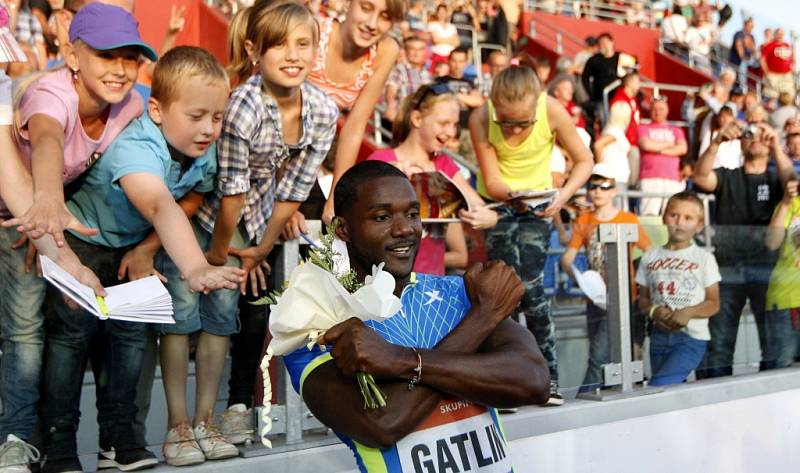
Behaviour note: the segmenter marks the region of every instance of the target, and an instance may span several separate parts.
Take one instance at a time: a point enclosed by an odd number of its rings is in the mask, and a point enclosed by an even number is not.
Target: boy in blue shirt
[[[67,239],[71,247],[84,263],[96,273],[104,285],[113,285],[126,278],[134,279],[155,273],[152,257],[162,244],[178,271],[165,273],[173,299],[176,323],[170,330],[185,328],[185,314],[191,313],[186,304],[192,291],[206,294],[217,289],[237,289],[244,273],[237,268],[212,266],[206,260],[187,217],[193,214],[202,200],[202,192],[212,189],[216,165],[214,142],[219,135],[229,88],[225,71],[211,55],[200,48],[182,47],[171,51],[159,61],[154,74],[153,93],[148,102],[148,113],[131,123],[98,160],[66,205],[81,222],[99,228],[98,234],[93,236],[70,234]],[[144,448],[144,438],[132,427],[137,410],[134,401],[145,349],[147,324],[108,320],[101,322],[89,313],[70,309],[60,302],[60,296],[51,288],[48,292],[49,311],[47,352],[43,391],[42,414],[48,458],[57,458],[62,463],[77,463],[75,443],[81,385],[89,341],[103,323],[107,342],[103,368],[108,380],[98,384],[98,416],[101,452],[98,459],[98,468],[114,467],[128,471],[149,467],[156,463],[155,457]]]

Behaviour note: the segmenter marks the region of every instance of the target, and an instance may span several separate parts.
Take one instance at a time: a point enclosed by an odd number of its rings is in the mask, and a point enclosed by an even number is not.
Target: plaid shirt
[[[407,96],[411,95],[417,91],[421,86],[432,82],[432,78],[428,70],[424,67],[420,70],[416,69],[404,61],[395,65],[390,74],[387,81],[387,85],[391,85],[397,87],[397,101],[400,102]]]
[[[297,144],[288,145],[284,142],[279,109],[274,99],[261,91],[262,80],[260,74],[255,74],[233,92],[228,102],[218,145],[218,174],[215,192],[209,195],[197,214],[201,227],[212,233],[220,201],[223,196],[246,194],[242,216],[249,239],[261,239],[276,201],[305,201],[316,179],[319,168],[329,150],[335,135],[338,109],[334,101],[317,88],[307,82],[301,83],[302,105],[302,136]]]
[[[19,11],[16,24],[15,37],[19,43],[21,43],[33,46],[38,43],[44,43],[44,40],[42,26],[37,17],[33,15],[29,8],[24,8]]]

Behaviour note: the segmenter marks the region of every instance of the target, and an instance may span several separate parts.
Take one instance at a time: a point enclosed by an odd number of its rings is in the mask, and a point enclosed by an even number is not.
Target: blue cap
[[[155,51],[148,45],[142,41],[138,29],[138,23],[130,13],[119,7],[96,2],[83,6],[73,18],[69,30],[69,40],[73,43],[79,39],[95,49],[103,51],[130,46],[137,46],[148,59],[155,61],[159,58]]]

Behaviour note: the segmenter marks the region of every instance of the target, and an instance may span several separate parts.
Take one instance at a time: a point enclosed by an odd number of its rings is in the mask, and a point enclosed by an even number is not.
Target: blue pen
[[[320,248],[308,235],[308,234],[301,232],[300,234],[303,239],[311,246],[318,249]]]

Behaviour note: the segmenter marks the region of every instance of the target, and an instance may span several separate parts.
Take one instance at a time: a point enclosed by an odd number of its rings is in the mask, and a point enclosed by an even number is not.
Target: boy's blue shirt
[[[198,158],[185,158],[193,161],[182,176],[180,163],[172,159],[168,145],[159,127],[145,113],[130,124],[108,148],[101,158],[85,175],[85,179],[67,202],[67,207],[83,225],[99,229],[99,234],[91,237],[73,234],[84,241],[112,248],[124,247],[138,243],[146,237],[153,227],[136,209],[125,194],[119,182],[122,177],[135,173],[149,173],[162,179],[176,201],[192,190],[203,193],[213,190],[217,168],[216,145],[212,145],[204,155]]]

